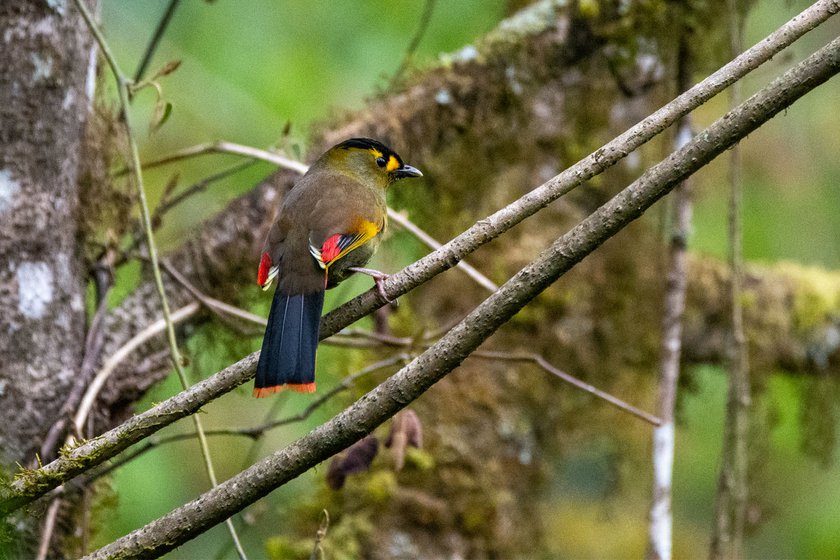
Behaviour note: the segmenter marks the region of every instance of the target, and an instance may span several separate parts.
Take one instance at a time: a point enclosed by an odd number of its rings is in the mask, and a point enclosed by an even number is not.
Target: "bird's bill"
[[[398,178],[415,177],[419,177],[423,176],[422,172],[418,169],[410,165],[405,164],[399,168],[394,171],[394,175]]]

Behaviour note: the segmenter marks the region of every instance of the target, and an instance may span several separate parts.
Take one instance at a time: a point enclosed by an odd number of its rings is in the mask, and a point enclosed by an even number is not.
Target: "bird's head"
[[[379,141],[367,138],[353,138],[344,141],[330,149],[323,157],[323,163],[338,171],[353,175],[362,180],[371,182],[375,185],[386,188],[399,179],[410,177],[419,177],[423,174],[413,166],[405,164],[397,153]]]

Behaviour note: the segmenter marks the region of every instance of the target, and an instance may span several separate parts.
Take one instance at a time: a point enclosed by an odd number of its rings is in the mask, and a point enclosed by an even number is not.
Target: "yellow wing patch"
[[[356,221],[351,228],[353,233],[345,234],[336,234],[330,237],[319,247],[310,243],[310,252],[317,261],[320,267],[326,270],[333,263],[337,261],[350,252],[367,242],[378,234],[384,228],[384,223],[378,225],[368,220],[362,218]]]

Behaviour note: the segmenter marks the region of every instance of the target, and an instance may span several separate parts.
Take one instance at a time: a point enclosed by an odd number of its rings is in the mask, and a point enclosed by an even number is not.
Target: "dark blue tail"
[[[253,393],[255,397],[262,397],[288,388],[299,392],[315,392],[315,357],[319,334],[320,321],[324,298],[324,291],[305,294],[289,295],[277,289],[274,296],[257,368],[255,384]]]

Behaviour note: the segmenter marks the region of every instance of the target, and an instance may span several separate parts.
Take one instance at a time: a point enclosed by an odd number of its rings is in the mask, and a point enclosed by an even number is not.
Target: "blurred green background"
[[[262,147],[280,144],[294,154],[306,148],[308,126],[341,110],[361,107],[365,98],[386,87],[419,23],[423,1],[330,2],[254,0],[248,2],[187,0],[180,5],[151,65],[152,72],[173,58],[184,61],[176,73],[162,80],[165,98],[174,104],[171,119],[153,136],[140,127],[142,158],[147,161],[189,145],[221,139]],[[840,193],[840,80],[836,79],[812,93],[743,142],[745,162],[745,253],[748,260],[770,262],[785,260],[840,269]],[[840,558],[840,474],[834,450],[817,458],[801,453],[804,394],[814,389],[817,380],[779,376],[772,379],[761,406],[772,407],[774,421],[761,472],[761,499],[768,504],[758,529],[748,536],[750,557]],[[557,527],[556,549],[568,557],[641,556],[646,542],[649,472],[616,471],[608,458],[616,451],[595,441],[567,464],[558,465],[554,478],[558,506],[549,525]],[[713,368],[701,368],[692,375],[694,386],[682,396],[674,482],[675,548],[679,557],[706,556],[717,479],[726,385],[724,374]],[[173,509],[208,488],[196,442],[182,442],[153,451],[116,472],[112,484],[117,502],[98,511],[105,521],[96,542],[102,545]],[[493,28],[506,12],[504,0],[447,0],[438,4],[414,60],[416,66],[432,63],[441,52],[454,51]],[[121,64],[132,73],[167,2],[163,0],[103,0],[102,24]],[[726,163],[717,161],[698,175],[692,250],[726,257]],[[197,223],[273,171],[270,165],[258,164],[192,198],[168,218],[158,240],[165,247],[191,234]],[[299,498],[310,497],[313,474],[307,474],[250,509],[249,515],[264,518],[244,533],[245,548],[259,558],[263,539],[282,532],[283,513]],[[303,403],[294,397],[255,402],[242,392],[205,408],[207,428],[255,425],[276,405],[293,414]],[[744,90],[750,93],[840,31],[839,22],[831,22],[749,77]],[[759,0],[749,18],[747,40],[750,45],[810,4],[802,1]],[[225,336],[201,330],[188,344],[199,377],[217,370],[229,360],[231,349],[218,350]],[[210,441],[222,480],[242,469],[252,443],[243,438],[216,437]],[[327,418],[343,403],[322,409],[306,422],[275,431],[259,444],[257,457],[276,449]],[[179,163],[180,184],[188,184],[239,160],[214,154]],[[221,526],[170,554],[172,558],[212,557],[228,540]],[[174,169],[165,167],[146,173],[152,200],[156,200]],[[133,108],[136,123],[147,122],[155,99],[151,90],[139,94]],[[697,126],[712,122],[726,107],[725,95],[698,112]],[[152,390],[142,407],[178,391],[176,379]],[[353,358],[341,357],[329,370],[341,375],[357,368]],[[342,301],[367,286],[363,283],[336,290],[331,299]],[[227,341],[240,355],[258,348],[259,339],[246,342]],[[397,236],[393,242],[411,245],[401,265],[422,254],[417,246]],[[255,311],[266,314],[269,298],[255,295]],[[331,362],[335,351],[326,347],[319,352],[320,361]],[[131,268],[120,275],[127,287],[137,271]],[[166,433],[185,431],[192,426],[180,422]],[[288,122],[291,126],[288,138],[280,138]],[[331,387],[337,380],[326,378],[321,386]],[[650,453],[644,445],[630,454]],[[647,429],[639,424],[640,441]]]

